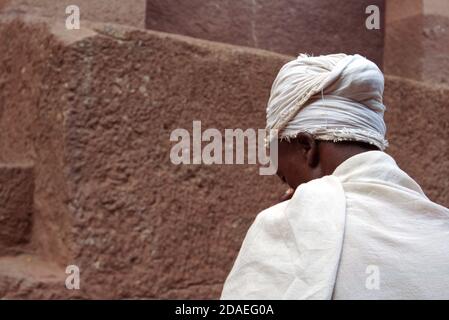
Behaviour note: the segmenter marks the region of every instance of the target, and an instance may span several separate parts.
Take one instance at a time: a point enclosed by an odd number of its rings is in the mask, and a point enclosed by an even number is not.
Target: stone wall
[[[54,20],[64,20],[68,16],[65,11],[66,7],[70,5],[77,5],[80,10],[80,15],[81,21],[91,21],[115,23],[143,28],[145,19],[145,0],[128,0],[124,1],[120,0],[0,0],[6,3],[4,10],[6,12],[20,14],[32,14]]]
[[[146,15],[146,25],[148,29],[186,35],[198,38],[264,49],[290,55],[305,53],[316,55],[341,52],[348,53],[358,53],[368,57],[382,67],[384,28],[383,22],[384,12],[384,0],[318,0],[242,0],[238,1],[230,0],[191,0],[187,1],[173,0],[147,0]],[[378,5],[381,15],[381,30],[368,30],[364,24],[368,16],[365,12],[368,5]]]
[[[387,2],[384,64],[386,73],[416,80],[430,82],[439,85],[449,85],[449,2],[445,0],[392,0]]]

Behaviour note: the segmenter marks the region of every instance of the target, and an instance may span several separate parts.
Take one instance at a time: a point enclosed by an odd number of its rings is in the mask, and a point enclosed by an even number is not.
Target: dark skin
[[[352,142],[341,142],[323,141],[315,140],[312,135],[305,133],[301,133],[289,142],[285,140],[279,141],[278,158],[278,168],[277,175],[290,187],[283,196],[282,194],[280,201],[284,201],[290,199],[293,194],[295,189],[301,184],[327,175],[331,175],[338,166],[343,162],[353,156],[360,153],[379,149],[374,146],[366,143]]]

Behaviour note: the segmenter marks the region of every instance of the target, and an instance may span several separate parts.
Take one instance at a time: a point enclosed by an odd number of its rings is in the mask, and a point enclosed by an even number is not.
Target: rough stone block
[[[120,0],[78,0],[74,1],[70,0],[5,0],[0,0],[6,2],[4,11],[19,14],[24,13],[37,15],[61,21],[64,21],[68,15],[65,10],[68,5],[77,5],[80,10],[81,25],[86,21],[115,23],[143,28],[145,15],[145,0],[128,0],[124,1]]]
[[[307,53],[315,55],[340,52],[349,53],[358,53],[368,57],[382,67],[384,35],[383,19],[384,15],[384,0],[318,0],[238,0],[191,0],[187,1],[171,0],[147,0],[146,15],[146,28],[161,31],[186,35],[198,38],[264,49],[290,55],[296,55],[300,53]],[[377,30],[367,30],[365,23],[367,18],[366,9],[370,5],[377,5],[380,10],[381,28]]]
[[[449,85],[449,3],[445,0],[424,1],[420,0],[392,0],[387,2],[386,29],[384,63],[385,73],[421,81],[426,81],[438,84]]]
[[[31,234],[34,186],[33,171],[32,166],[15,166],[0,164],[0,251],[5,248],[26,243],[29,241]]]

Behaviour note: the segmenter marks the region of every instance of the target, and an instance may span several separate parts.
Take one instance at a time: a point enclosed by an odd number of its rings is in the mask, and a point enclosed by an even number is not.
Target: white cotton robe
[[[248,231],[233,267],[225,282],[221,299],[449,299],[449,210],[429,200],[416,182],[397,166],[393,158],[381,151],[370,151],[353,156],[338,166],[332,175],[311,181],[298,187],[291,200],[276,205],[261,212]]]

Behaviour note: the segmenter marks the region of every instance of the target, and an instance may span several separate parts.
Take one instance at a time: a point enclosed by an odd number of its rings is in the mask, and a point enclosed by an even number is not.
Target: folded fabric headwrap
[[[383,150],[389,145],[385,138],[386,128],[383,117],[385,109],[383,102],[384,81],[383,74],[374,63],[359,55],[336,54],[323,56],[313,57],[301,54],[298,58],[285,64],[281,69],[273,84],[267,108],[267,142],[274,138],[272,130],[278,133],[281,139],[288,139],[302,132],[307,132],[313,135],[317,140],[343,141],[358,141],[372,144]]]

